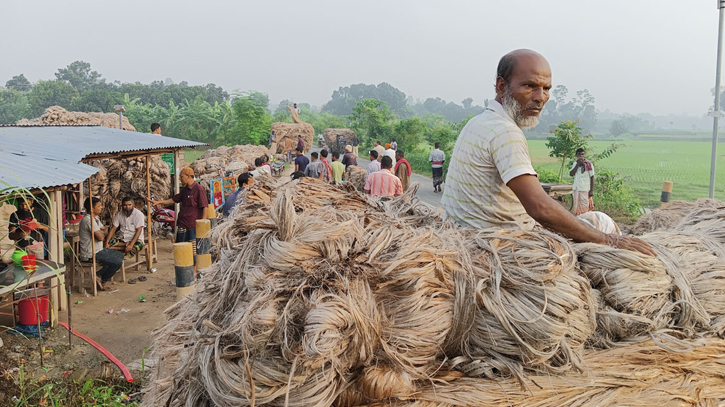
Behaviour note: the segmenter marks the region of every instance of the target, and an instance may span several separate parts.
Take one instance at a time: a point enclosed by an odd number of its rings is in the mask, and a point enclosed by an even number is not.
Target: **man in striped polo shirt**
[[[392,159],[388,156],[384,156],[381,161],[381,170],[368,175],[366,179],[364,188],[366,192],[373,196],[398,196],[403,194],[403,188],[401,180],[391,172],[392,164]]]
[[[455,145],[448,171],[447,184],[441,203],[450,217],[464,226],[480,229],[493,227],[532,230],[537,222],[546,228],[579,242],[594,242],[654,255],[651,246],[640,239],[602,233],[577,219],[545,193],[531,164],[526,139],[522,130],[537,125],[541,111],[548,100],[551,87],[551,72],[548,62],[542,55],[530,50],[514,50],[500,59],[497,71],[495,100],[490,102],[484,112],[470,120],[460,134]]]

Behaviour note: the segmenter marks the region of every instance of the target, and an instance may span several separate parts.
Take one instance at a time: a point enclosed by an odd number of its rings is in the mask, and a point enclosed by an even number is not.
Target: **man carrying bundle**
[[[180,180],[184,186],[179,193],[168,199],[160,201],[148,199],[151,204],[155,206],[164,205],[170,205],[176,203],[181,203],[180,213],[177,214],[177,228],[176,242],[195,242],[196,238],[196,219],[205,219],[205,212],[208,207],[208,201],[204,189],[194,179],[194,171],[189,167],[184,167],[180,173]]]
[[[526,139],[522,130],[536,126],[541,112],[548,99],[551,86],[551,70],[547,60],[541,55],[531,50],[522,49],[511,52],[500,59],[497,71],[495,100],[490,102],[485,111],[469,121],[457,139],[448,171],[447,188],[443,196],[441,203],[450,217],[465,226],[480,229],[495,227],[532,230],[536,223],[578,242],[593,242],[655,255],[650,245],[640,239],[601,232],[579,220],[547,195],[544,191],[531,164]]]

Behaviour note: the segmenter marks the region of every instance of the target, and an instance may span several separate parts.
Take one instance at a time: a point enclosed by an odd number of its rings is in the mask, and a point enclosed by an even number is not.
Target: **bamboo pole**
[[[152,207],[148,206],[147,211],[147,242],[146,246],[147,252],[147,270],[151,271],[153,263],[153,259],[152,257],[153,253],[152,248],[153,240],[152,242],[151,221],[151,208]],[[146,154],[146,186],[147,192],[146,196],[149,197],[151,196],[150,191],[150,154]]]
[[[92,232],[91,240],[91,244],[92,260],[91,264],[92,276],[93,295],[97,297],[96,266],[96,259],[95,242],[95,238]],[[92,186],[92,176],[88,178],[89,195],[88,193],[89,205],[89,213],[85,216],[91,216],[91,226],[92,224],[91,230],[93,233],[94,220],[92,212],[93,210],[93,205],[92,197],[93,199]],[[81,280],[83,285],[83,277]],[[81,274],[84,275],[84,272]]]

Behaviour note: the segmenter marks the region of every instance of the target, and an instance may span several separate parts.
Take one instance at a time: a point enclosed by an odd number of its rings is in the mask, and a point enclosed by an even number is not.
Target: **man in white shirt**
[[[83,217],[79,225],[80,255],[80,261],[89,262],[93,261],[93,252],[95,251],[95,260],[102,265],[101,269],[96,271],[96,284],[99,291],[107,291],[111,289],[107,284],[122,265],[124,257],[122,253],[116,250],[112,250],[104,247],[104,241],[107,230],[101,223],[99,216],[103,209],[103,205],[98,198],[86,199],[85,206],[88,215]],[[91,236],[95,237],[92,243]]]
[[[122,210],[114,216],[111,229],[106,237],[105,246],[113,250],[117,250],[123,252],[126,256],[131,257],[140,251],[144,246],[143,230],[145,225],[143,213],[134,207],[133,198],[127,196],[122,199]],[[120,237],[114,237],[117,230],[120,230]]]
[[[435,148],[429,155],[429,161],[432,167],[432,177],[434,188],[434,192],[442,192],[440,186],[443,182],[443,165],[445,161],[445,154],[440,148],[440,143],[435,141]]]
[[[383,156],[387,156],[391,158],[393,168],[394,168],[396,163],[395,150],[393,150],[390,143],[386,143],[385,147],[387,148],[383,151]]]
[[[570,176],[574,176],[573,188],[574,214],[577,216],[593,210],[593,198],[595,174],[593,164],[585,158],[585,152],[583,148],[576,149],[576,161],[573,165],[570,171]]]
[[[381,170],[381,165],[379,161],[378,160],[378,152],[375,150],[370,150],[369,152],[369,156],[370,162],[367,167],[366,172],[367,172],[366,177],[373,173],[374,173]]]
[[[441,203],[450,217],[464,226],[480,229],[495,227],[532,230],[537,222],[546,228],[579,242],[593,242],[655,255],[650,245],[640,239],[601,232],[580,221],[545,193],[532,166],[525,137],[521,129],[534,127],[538,122],[541,111],[548,100],[551,87],[551,70],[546,59],[533,50],[515,50],[501,58],[497,71],[495,100],[490,102],[485,111],[469,121],[457,139],[448,170],[447,185]]]

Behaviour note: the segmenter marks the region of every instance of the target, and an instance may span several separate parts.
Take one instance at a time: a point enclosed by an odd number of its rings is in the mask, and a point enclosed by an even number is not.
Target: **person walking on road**
[[[366,176],[369,176],[371,174],[381,170],[381,165],[379,161],[377,160],[378,156],[378,152],[374,150],[370,150],[369,152],[369,156],[370,162],[367,167],[366,172],[367,172]]]
[[[593,164],[585,158],[585,152],[583,148],[576,149],[576,161],[570,171],[570,176],[574,176],[573,193],[575,216],[594,210],[593,198],[595,175]]]
[[[356,134],[353,134],[352,141],[351,139],[351,144],[353,148],[352,152],[357,158],[359,155],[359,149],[358,151],[359,144],[359,140]]]
[[[339,154],[336,150],[332,154],[332,162],[331,166],[332,170],[332,179],[334,183],[338,184],[344,181],[343,180],[345,171],[345,167],[339,160]]]
[[[400,179],[391,172],[392,166],[392,161],[390,157],[386,156],[381,159],[381,170],[372,174],[366,178],[364,189],[367,193],[373,196],[398,196],[403,194],[403,188]]]
[[[441,188],[440,186],[443,182],[443,165],[445,161],[445,154],[440,148],[440,143],[436,141],[435,145],[435,149],[429,154],[429,162],[431,163],[432,171],[432,177],[434,189],[434,192],[441,192]]]
[[[404,150],[396,150],[396,163],[394,169],[395,174],[401,181],[403,187],[403,191],[407,191],[410,186],[410,179],[412,172],[409,162],[404,158]]]

